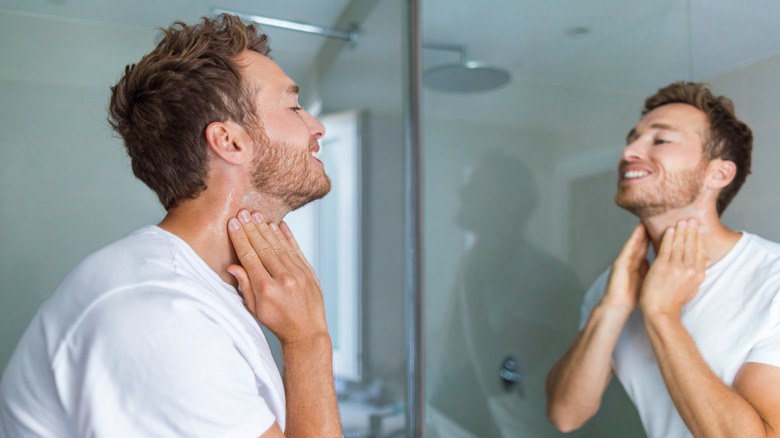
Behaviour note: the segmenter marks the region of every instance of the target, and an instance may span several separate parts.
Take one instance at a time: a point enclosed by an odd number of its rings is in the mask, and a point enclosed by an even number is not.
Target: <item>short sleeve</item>
[[[777,293],[771,305],[769,323],[767,327],[763,332],[759,340],[750,351],[746,362],[755,362],[780,367],[780,293]]]
[[[256,437],[268,430],[277,419],[261,394],[263,383],[258,380],[251,364],[238,349],[219,314],[203,303],[184,295],[162,289],[116,293],[96,304],[76,326],[55,358],[53,366],[64,407],[74,420],[77,436],[140,437]]]
[[[580,317],[580,330],[582,330],[587,322],[594,307],[598,304],[605,292],[610,269],[608,268],[598,277],[586,292],[582,303]]]

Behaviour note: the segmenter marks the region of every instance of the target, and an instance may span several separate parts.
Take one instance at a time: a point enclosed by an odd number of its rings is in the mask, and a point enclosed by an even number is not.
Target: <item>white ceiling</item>
[[[285,1],[229,0],[0,0],[0,12],[39,14],[90,23],[142,30],[151,30],[161,27],[166,27],[176,20],[192,23],[197,21],[200,17],[212,15],[211,10],[215,7],[327,27],[336,22],[349,0],[289,0]],[[292,77],[303,76],[311,66],[325,39],[319,36],[281,29],[264,27],[271,40],[273,58],[283,65]]]
[[[455,8],[452,0],[423,0],[424,24],[424,40],[431,42],[443,42],[468,45],[473,58],[509,69],[518,76],[532,80],[555,81],[572,85],[585,83],[613,88],[616,84],[637,84],[636,78],[648,64],[681,65],[695,79],[705,78],[780,50],[780,2],[773,0],[650,0],[636,1],[614,0],[529,0],[495,1],[461,0]],[[572,26],[587,26],[593,31],[586,38],[570,38],[565,31]]]
[[[430,91],[425,94],[425,115],[430,118],[452,120],[472,120],[485,124],[560,129],[561,122],[593,118],[592,123],[603,123],[604,114],[593,114],[593,96],[610,94],[628,96],[622,100],[635,102],[630,112],[637,115],[643,98],[662,86],[677,80],[706,80],[715,75],[780,52],[780,2],[773,0],[546,0],[523,0],[501,1],[462,0],[455,6],[453,0],[423,0],[423,29],[425,42],[458,44],[468,46],[472,58],[510,71],[514,80],[509,86],[489,93],[469,95],[456,95]],[[426,66],[454,61],[452,55],[425,49]],[[567,28],[586,25],[592,32],[585,38],[572,38],[566,35]],[[605,104],[614,111],[621,100]]]
[[[587,90],[601,90],[643,96],[668,82],[682,79],[702,79],[778,52],[780,45],[780,0],[546,0],[422,0],[424,42],[466,45],[472,58],[510,71],[514,82],[505,89],[478,95],[452,95],[436,92],[425,93],[427,111],[441,118],[482,120],[497,123],[517,123],[516,102],[533,94],[532,88],[540,85]],[[331,27],[349,4],[349,0],[289,0],[285,1],[215,0],[0,0],[0,10],[37,14],[146,30],[168,25],[176,19],[191,22],[216,7]],[[362,27],[356,49],[344,51],[331,70],[329,84],[339,88],[326,93],[331,107],[354,105],[354,99],[363,99],[363,106],[396,113],[400,108],[403,65],[399,65],[404,15],[403,0],[381,0]],[[326,38],[266,27],[271,39],[274,57],[295,80],[306,75]],[[425,66],[458,61],[454,53],[424,49]],[[572,38],[565,34],[571,26],[588,26],[592,32],[585,38]],[[542,110],[536,119],[532,116],[527,123],[544,123],[546,116]]]

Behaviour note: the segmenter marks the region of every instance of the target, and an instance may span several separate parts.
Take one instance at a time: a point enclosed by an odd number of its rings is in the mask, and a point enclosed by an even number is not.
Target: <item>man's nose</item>
[[[325,132],[325,128],[320,121],[304,110],[305,115],[304,118],[305,122],[309,128],[310,132],[313,137],[318,139],[324,136]]]
[[[642,140],[641,142],[641,138],[636,138],[628,143],[624,148],[621,155],[623,160],[628,162],[640,160],[646,156],[646,146]]]

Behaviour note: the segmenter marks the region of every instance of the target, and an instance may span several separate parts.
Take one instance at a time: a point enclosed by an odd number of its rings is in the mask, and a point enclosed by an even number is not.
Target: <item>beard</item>
[[[640,218],[647,218],[663,214],[671,210],[682,208],[692,204],[699,196],[706,167],[706,163],[703,159],[695,168],[671,173],[666,173],[661,181],[651,187],[635,187],[631,185],[620,185],[615,196],[615,203],[620,207],[632,213]]]
[[[253,140],[260,146],[253,162],[252,181],[255,188],[259,193],[276,198],[292,211],[323,197],[330,191],[331,183],[329,178],[319,164],[312,164],[311,148],[318,142],[313,136],[305,149],[293,144],[285,142],[271,142],[265,135],[261,127],[257,127],[252,134]]]

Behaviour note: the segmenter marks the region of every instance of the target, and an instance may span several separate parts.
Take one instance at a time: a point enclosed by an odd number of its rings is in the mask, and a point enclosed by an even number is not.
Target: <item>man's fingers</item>
[[[675,237],[675,228],[670,226],[665,232],[662,238],[658,254],[655,260],[662,261],[660,260],[666,261],[670,260],[673,244]]]
[[[649,270],[649,263],[647,259],[643,259],[640,265],[640,269],[639,270],[641,278],[645,278],[646,275]]]
[[[647,252],[649,240],[644,226],[641,222],[634,230],[624,245],[618,257],[627,260],[631,266],[645,258]]]
[[[226,270],[236,278],[239,284],[246,307],[254,314],[255,310],[256,301],[252,285],[246,272],[241,266],[235,265],[229,265]]]
[[[697,270],[702,272],[706,271],[707,265],[709,264],[709,260],[706,255],[706,252],[704,242],[706,238],[707,234],[707,227],[702,225],[698,229],[698,235],[696,253],[696,262]]]
[[[256,252],[268,273],[272,276],[276,276],[288,270],[285,266],[289,264],[289,258],[284,247],[268,224],[264,220],[261,214],[256,212],[251,214],[246,210],[240,210],[237,216],[245,233],[247,234],[249,241]]]
[[[314,275],[314,269],[306,258],[296,240],[294,237],[292,232],[289,227],[285,222],[281,222],[279,228],[280,231],[284,238],[287,242],[291,250],[297,257],[300,262],[301,267],[309,270]]]
[[[685,265],[696,266],[698,262],[698,242],[699,238],[698,231],[698,225],[695,219],[691,219],[686,222],[685,235],[684,251],[682,255],[682,261]]]
[[[274,253],[272,246],[261,233],[259,225],[262,223],[262,216],[255,217],[245,210],[241,210],[237,215],[237,219],[241,222],[241,226],[249,241],[252,247],[262,258],[266,258]],[[270,260],[263,260],[264,264]]]
[[[237,256],[248,276],[259,279],[268,278],[268,274],[255,249],[251,243],[245,229],[241,225],[241,223],[235,218],[231,218],[228,222],[228,233]]]
[[[284,233],[280,226],[283,222],[278,226],[274,224],[270,224],[271,229],[279,242],[281,247],[289,254],[297,254],[298,250],[292,244]],[[296,244],[297,247],[297,241]]]
[[[676,225],[675,233],[671,249],[670,259],[673,263],[683,264],[686,251],[686,242],[689,238],[690,234],[687,220],[680,220]]]
[[[293,248],[299,252],[301,251],[296,239],[295,239],[293,234],[289,227],[285,222],[281,222],[280,227],[279,227],[289,243]]]

